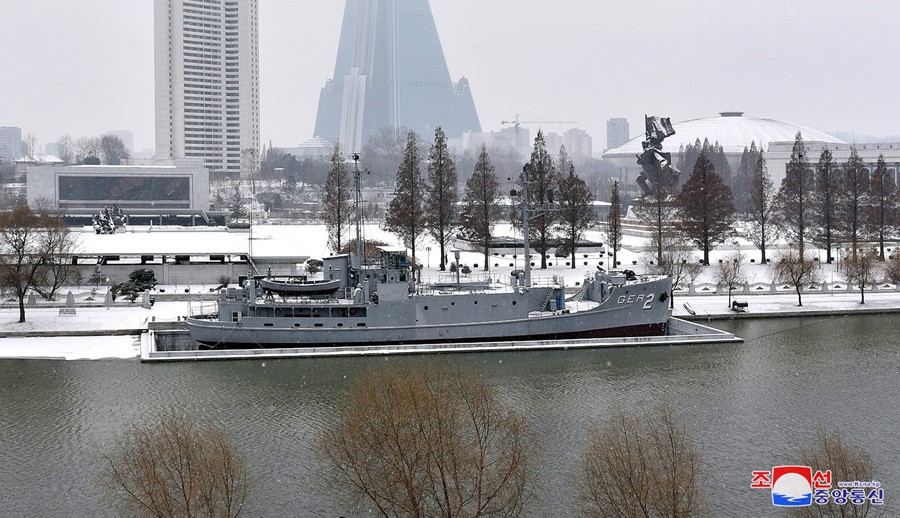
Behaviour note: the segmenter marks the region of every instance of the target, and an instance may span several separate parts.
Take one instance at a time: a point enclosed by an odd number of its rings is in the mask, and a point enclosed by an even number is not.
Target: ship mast
[[[352,155],[354,163],[354,177],[355,205],[356,245],[359,264],[359,269],[363,268],[365,253],[365,244],[363,240],[362,223],[362,207],[361,184],[361,176],[358,165],[360,156],[357,152]]]
[[[559,211],[558,207],[554,207],[553,198],[553,190],[548,188],[547,195],[548,202],[543,204],[539,204],[533,214],[530,205],[528,191],[528,175],[527,166],[523,166],[523,177],[525,181],[513,183],[522,189],[517,193],[513,190],[512,195],[520,195],[521,199],[523,224],[523,243],[525,259],[524,273],[525,279],[525,287],[529,289],[532,285],[531,278],[530,243],[530,235],[529,222],[531,218],[539,217],[548,213]]]

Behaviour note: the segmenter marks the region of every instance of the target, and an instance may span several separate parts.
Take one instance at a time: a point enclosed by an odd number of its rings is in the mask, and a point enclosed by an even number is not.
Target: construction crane
[[[517,147],[520,145],[519,140],[519,126],[525,124],[578,124],[578,121],[561,121],[539,120],[519,120],[519,114],[516,114],[515,119],[508,121],[502,121],[501,124],[506,125],[513,124],[515,131],[515,146]]]
[[[523,124],[578,124],[578,121],[557,121],[541,120],[527,121],[529,120],[521,121],[519,119],[520,115],[516,113],[514,120],[508,121],[502,121],[501,124],[506,125],[513,124],[516,130],[518,130],[519,126]]]

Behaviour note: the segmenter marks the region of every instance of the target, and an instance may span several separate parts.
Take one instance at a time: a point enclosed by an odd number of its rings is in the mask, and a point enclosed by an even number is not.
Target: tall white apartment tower
[[[258,0],[155,0],[155,86],[156,108],[156,154],[158,158],[174,158],[201,157],[211,172],[240,173],[242,151],[249,150],[259,153],[260,145],[259,111]]]

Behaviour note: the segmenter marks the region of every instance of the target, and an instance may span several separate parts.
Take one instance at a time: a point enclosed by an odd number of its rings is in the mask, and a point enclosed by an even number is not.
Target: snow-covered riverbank
[[[149,308],[141,307],[141,298],[130,304],[120,300],[110,307],[103,306],[105,292],[92,294],[90,287],[72,288],[75,311],[60,311],[65,294],[59,303],[51,305],[38,301],[35,306],[26,308],[26,323],[18,323],[18,309],[8,301],[0,309],[0,358],[49,358],[72,359],[134,358],[139,354],[138,335],[152,321],[179,321],[190,313],[187,301],[167,301],[164,294],[184,293],[186,286],[177,286],[162,286],[152,294],[156,302]],[[835,314],[863,311],[900,312],[900,293],[893,284],[865,294],[866,304],[861,304],[859,291],[848,291],[841,271],[834,265],[822,264],[819,271],[820,281],[842,288],[828,292],[814,291],[803,294],[803,306],[798,308],[796,295],[790,290],[753,289],[749,293],[735,292],[733,297],[749,303],[746,316],[762,316],[804,314]],[[718,249],[710,255],[713,266],[704,268],[694,281],[697,294],[676,293],[673,316],[690,317],[689,309],[699,318],[726,318],[735,314],[728,308],[727,295],[702,294],[715,292],[715,265],[740,251],[745,257],[745,274],[751,285],[771,282],[770,266],[749,261],[759,255],[746,243],[738,242]],[[576,268],[571,268],[571,257],[549,257],[549,269],[539,270],[538,258],[532,275],[538,282],[554,276],[565,279],[566,286],[573,288],[599,267],[609,269],[610,256],[597,252],[576,254]],[[489,275],[492,279],[508,282],[511,271],[524,268],[521,249],[490,255],[490,273],[483,272],[484,255],[463,251],[460,262],[471,268],[471,278]],[[308,226],[268,226],[259,231],[272,243],[282,243],[286,247],[295,247],[295,240],[281,239],[288,234],[302,232],[309,249],[294,252],[315,257],[324,252],[324,228]],[[619,254],[620,268],[632,269],[639,273],[645,272],[646,239],[628,235]],[[424,264],[422,275],[423,282],[447,281],[452,278],[450,272],[438,272],[438,245],[425,240],[417,254],[418,263]],[[210,297],[212,286],[192,285],[188,291],[195,294],[189,298]],[[370,236],[390,242],[391,235],[373,230]],[[585,239],[603,242],[602,232],[590,232]],[[500,228],[498,233],[511,232],[509,228]],[[89,301],[100,306],[86,307]]]

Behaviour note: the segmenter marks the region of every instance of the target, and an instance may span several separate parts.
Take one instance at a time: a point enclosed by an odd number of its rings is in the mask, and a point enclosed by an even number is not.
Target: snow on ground
[[[25,334],[141,329],[146,327],[148,320],[173,321],[181,319],[190,312],[188,303],[159,300],[149,309],[141,308],[139,299],[131,305],[118,300],[113,307],[77,307],[76,315],[60,316],[58,307],[26,308],[26,323],[18,323],[18,309],[9,304],[0,309],[0,335],[9,335],[0,339],[0,358],[49,357],[64,359],[131,358],[138,356],[138,347],[134,336],[41,338],[21,336]],[[859,291],[831,293],[803,293],[803,308],[797,306],[797,297],[792,290],[746,294],[735,292],[734,297],[749,302],[749,314],[798,312],[874,310],[900,308],[900,291],[893,289],[876,292],[866,292],[866,305],[859,304]],[[254,243],[280,255],[291,254],[321,257],[327,255],[327,236],[323,225],[263,225],[254,229]],[[559,258],[550,253],[548,270],[540,270],[539,256],[534,257],[533,279],[536,283],[549,282],[553,276],[564,278],[567,287],[574,287],[600,267],[609,270],[610,256],[597,252],[578,252],[576,256],[576,267],[571,269],[571,257]],[[462,281],[489,277],[495,281],[510,283],[510,272],[525,268],[521,250],[490,254],[490,272],[484,272],[484,255],[476,252],[461,252],[461,264],[470,266],[470,276],[461,275]],[[695,280],[696,285],[710,287],[715,284],[715,265],[738,252],[744,254],[745,260],[756,259],[753,263],[747,262],[745,270],[750,283],[768,283],[771,279],[770,265],[759,265],[759,252],[745,243],[738,242],[721,246],[710,254],[713,266],[705,268]],[[726,295],[690,295],[676,292],[674,316],[687,316],[686,302],[699,316],[730,315]],[[438,271],[439,247],[432,241],[424,237],[417,249],[418,262],[424,265],[422,277],[423,282],[452,281],[456,274]],[[618,256],[622,268],[633,269],[639,274],[646,273],[647,239],[627,235]],[[366,227],[366,238],[380,240],[394,247],[400,244],[395,237],[374,225]],[[830,284],[843,282],[843,274],[833,265],[821,264],[820,279]],[[76,287],[71,290],[79,303],[91,296],[90,287]],[[189,293],[209,295],[211,286],[191,284]],[[186,285],[160,286],[167,294],[176,293],[183,295]],[[584,238],[588,240],[603,242],[605,237],[601,231],[591,231]],[[508,224],[497,227],[497,235],[514,235]],[[189,240],[191,232],[183,231],[175,233],[180,240]],[[101,291],[91,297],[102,303],[105,292]],[[448,251],[451,262],[454,255]]]
[[[86,360],[111,359],[127,359],[136,358],[140,355],[139,337],[125,335],[123,336],[95,336],[87,337],[73,336],[48,338],[30,337],[9,337],[0,339],[0,359],[33,359]]]

